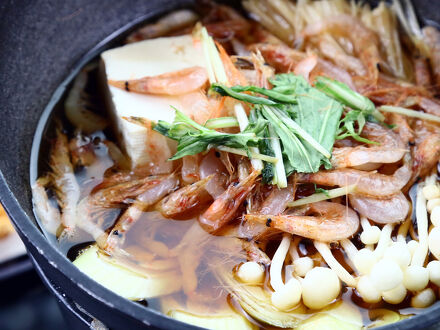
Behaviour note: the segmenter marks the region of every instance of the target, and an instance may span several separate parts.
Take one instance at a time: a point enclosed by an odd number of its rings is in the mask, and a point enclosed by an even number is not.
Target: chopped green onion
[[[251,159],[257,159],[265,161],[271,163],[276,164],[279,160],[275,157],[270,156],[250,151],[249,153],[251,157]],[[226,152],[232,153],[243,156],[248,156],[248,154],[245,150],[241,149],[233,148],[225,146],[215,146],[215,149]]]
[[[201,40],[203,47],[206,61],[207,59],[208,74],[210,82],[213,83],[217,82],[221,83],[226,84],[228,80],[222,62],[215,44],[213,39],[209,35],[205,27],[202,27],[200,32],[201,34]]]
[[[279,188],[283,188],[287,187],[287,179],[284,166],[282,153],[279,138],[276,134],[271,124],[268,125],[270,140],[270,144],[275,154],[276,159],[278,160],[275,165],[274,178],[271,184],[277,184]]]
[[[351,89],[345,84],[340,82],[323,76],[320,76],[316,78],[315,87],[328,95],[333,98],[355,110],[360,110],[370,114],[374,111],[375,107],[372,101],[367,98],[359,93],[355,92]]]
[[[320,76],[316,78],[315,87],[328,95],[338,101],[355,110],[359,110],[364,113],[373,115],[377,120],[382,121],[385,119],[381,113],[377,111],[374,104],[371,100],[364,96],[356,92],[351,89],[345,84],[341,82],[325,77]]]
[[[239,122],[240,131],[244,131],[248,125],[249,123],[249,121],[246,113],[243,107],[240,103],[238,103],[234,105],[234,110],[238,124]]]
[[[234,107],[235,114],[238,121],[240,127],[240,131],[242,132],[248,127],[249,123],[249,121],[246,113],[242,105],[243,104],[237,103]],[[257,159],[252,159],[251,162],[253,168],[258,171],[262,171],[264,167],[263,163],[261,160]],[[258,147],[251,147],[250,150],[255,153],[259,153]]]
[[[275,105],[278,103],[276,102],[271,100],[263,97],[251,95],[249,94],[238,92],[233,89],[221,84],[212,84],[211,89],[216,92],[223,96],[229,96],[241,101],[254,104]]]
[[[283,103],[292,104],[297,104],[297,98],[295,94],[283,94],[287,92],[292,92],[295,90],[291,87],[287,88],[280,88],[276,87],[273,89],[268,89],[260,87],[254,86],[241,86],[240,85],[231,87],[231,90],[238,93],[245,92],[252,92],[264,95],[275,101]],[[217,85],[214,87],[222,87],[221,85]],[[284,92],[279,92],[278,90],[282,90]]]
[[[207,120],[204,126],[207,128],[212,129],[217,129],[234,127],[238,127],[239,123],[236,118],[232,117],[218,117],[220,118],[215,118]]]
[[[419,111],[409,109],[401,107],[391,106],[381,106],[378,110],[385,112],[395,113],[407,116],[421,119],[440,123],[440,117],[435,115],[429,114]]]
[[[325,193],[316,193],[310,196],[288,203],[288,207],[295,207],[308,204],[326,200],[350,194],[351,193],[355,190],[356,184],[329,190]]]

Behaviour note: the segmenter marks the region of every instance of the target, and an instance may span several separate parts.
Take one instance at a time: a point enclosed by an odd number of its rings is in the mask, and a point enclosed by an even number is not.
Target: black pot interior
[[[83,64],[102,50],[118,41],[117,35],[132,28],[141,22],[158,16],[175,8],[193,5],[192,0],[148,0],[114,1],[110,2],[79,0],[66,2],[46,0],[22,3],[19,7],[12,0],[2,1],[0,8],[0,39],[2,43],[0,54],[0,70],[1,82],[0,93],[2,120],[0,122],[0,199],[11,216],[30,252],[35,255],[38,250],[37,260],[53,261],[61,273],[69,273],[67,278],[75,283],[82,281],[89,294],[102,298],[103,303],[111,299],[115,308],[121,307],[120,315],[128,313],[134,319],[150,319],[153,324],[159,327],[170,326],[174,323],[157,321],[163,318],[155,312],[142,316],[147,310],[142,307],[125,301],[92,282],[73,267],[68,260],[47,243],[36,224],[32,210],[29,173],[31,149],[34,136],[40,136],[45,127],[51,106],[49,103],[54,92],[61,93]],[[427,0],[413,0],[422,24],[433,24],[440,21],[440,2]],[[390,328],[408,328],[423,327],[439,318],[434,315],[440,312],[440,304],[437,303],[421,315],[390,326]],[[228,1],[232,4],[238,4],[238,1]],[[49,105],[44,115],[43,110]]]

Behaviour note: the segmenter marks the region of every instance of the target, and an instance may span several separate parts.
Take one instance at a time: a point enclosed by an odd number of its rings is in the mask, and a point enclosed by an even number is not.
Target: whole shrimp
[[[61,216],[59,210],[55,206],[51,204],[46,191],[45,188],[46,181],[49,181],[44,177],[40,177],[32,186],[32,199],[34,208],[39,220],[42,222],[42,225],[46,231],[54,235],[56,235],[59,227],[61,226]]]
[[[408,123],[407,119],[402,115],[394,113],[389,113],[387,117],[387,122],[392,125],[395,125],[394,131],[398,134],[403,143],[406,145],[410,142],[414,142],[414,132],[413,130]]]
[[[355,147],[334,148],[331,161],[334,168],[338,168],[353,167],[370,163],[394,163],[400,160],[407,151],[403,142],[398,135],[391,130],[385,128],[379,124],[371,123],[367,123],[362,131],[362,135],[370,140],[381,143],[378,145],[373,144],[366,146],[363,145]]]
[[[232,8],[224,5],[220,5],[214,2],[205,2],[210,8],[202,20],[203,25],[205,26],[211,36],[221,41],[228,41],[235,37],[242,38],[248,37],[248,32],[252,24]]]
[[[440,156],[440,133],[432,133],[424,138],[421,142],[416,145],[413,150],[413,176],[411,182],[414,182],[418,177],[422,177],[428,174],[431,169],[439,162]]]
[[[324,35],[319,41],[319,47],[320,51],[324,56],[333,61],[335,64],[340,66],[348,71],[354,72],[357,76],[363,76],[367,73],[361,61],[357,58],[350,55],[346,54],[344,50],[333,38],[328,35]]]
[[[49,165],[52,171],[50,175],[54,186],[58,202],[62,210],[61,219],[65,233],[71,234],[76,226],[77,218],[77,214],[76,210],[80,197],[80,188],[76,179],[69,155],[68,140],[65,134],[64,134],[57,128],[55,141],[51,150]]]
[[[162,199],[157,206],[158,211],[160,211],[163,216],[170,218],[178,218],[183,217],[198,208],[204,205],[212,199],[211,195],[207,192],[205,188],[207,184],[213,177],[212,175],[179,189]]]
[[[349,195],[350,204],[357,212],[369,219],[377,223],[384,224],[401,222],[405,220],[408,214],[410,207],[409,202],[401,192],[400,193],[388,199],[380,199],[354,195]]]
[[[261,205],[258,209],[256,213],[265,215],[268,214],[273,214],[277,215],[283,213],[286,208],[288,203],[294,199],[295,192],[296,188],[295,184],[289,184],[286,188],[281,189],[274,187],[269,195],[264,200]],[[240,237],[243,237],[247,239],[251,239],[258,240],[263,237],[267,237],[269,235],[278,232],[267,227],[260,223],[250,222],[244,221],[241,225],[239,229]]]
[[[350,15],[336,15],[309,25],[302,31],[302,36],[306,39],[328,32],[334,35],[338,35],[346,37],[352,42],[356,54],[358,54],[359,58],[366,69],[369,76],[369,80],[376,83],[379,75],[377,64],[380,63],[379,46],[379,40],[376,34],[364,26],[360,20]]]
[[[199,18],[197,14],[192,11],[187,9],[183,9],[171,13],[163,17],[153,24],[149,24],[137,30],[127,37],[127,43],[137,42],[142,40],[160,37],[168,34],[174,31],[180,30],[189,26],[195,23]]]
[[[199,66],[195,66],[180,70],[166,73],[160,75],[145,77],[133,80],[121,80],[119,81],[109,80],[108,83],[113,86],[131,92],[143,94],[168,95],[179,95],[186,94],[193,91],[196,91],[205,86],[208,80],[208,76],[205,68]]]
[[[341,204],[328,202],[317,202],[310,205],[306,215],[289,215],[285,214],[279,215],[247,214],[244,216],[247,221],[265,224],[269,228],[274,228],[292,234],[324,242],[331,242],[350,237],[357,232],[359,225],[359,218],[356,213],[350,208]]]
[[[155,184],[151,186],[141,194],[137,196],[136,200],[119,218],[108,236],[105,234],[97,241],[101,248],[110,251],[117,247],[118,245],[122,244],[125,239],[125,234],[128,230],[141,216],[144,210],[158,201],[173,190],[178,184],[178,179],[173,173],[172,175],[162,176],[161,180],[157,180]]]
[[[243,181],[230,184],[226,191],[217,198],[211,205],[199,218],[199,222],[204,229],[210,233],[215,232],[231,220],[232,220],[238,208],[255,186],[255,182],[260,173],[259,171],[253,171]]]
[[[297,50],[295,50],[283,44],[260,43],[250,46],[251,50],[261,53],[266,62],[271,66],[278,72],[288,72],[292,70],[298,63],[306,58],[307,54]]]
[[[291,72],[301,61],[305,60],[308,56],[306,53],[295,50],[282,44],[256,44],[249,47],[253,50],[258,50],[262,55],[268,64],[275,68],[277,72]],[[328,61],[318,58],[317,61],[318,62],[314,68],[310,73],[310,81],[313,81],[316,76],[322,75],[342,82],[348,85],[351,89],[356,90],[356,88],[350,74],[345,70]]]
[[[327,186],[339,186],[341,187],[354,184],[356,185],[356,194],[379,198],[386,198],[394,195],[400,192],[403,187],[407,184],[410,179],[412,174],[411,165],[409,159],[409,155],[406,154],[404,163],[400,168],[395,171],[393,175],[386,175],[379,173],[362,171],[360,170],[346,168],[326,171],[320,171],[316,173],[304,174],[298,174],[298,182],[309,182]]]
[[[94,189],[93,193],[89,196],[90,204],[92,204],[108,208],[117,207],[122,204],[129,204],[133,199],[142,194],[146,191],[158,185],[167,175],[159,175],[157,176],[147,176],[143,178],[137,178],[135,177],[130,179],[102,189]],[[119,177],[119,173],[115,175]],[[174,174],[170,175],[174,177]]]

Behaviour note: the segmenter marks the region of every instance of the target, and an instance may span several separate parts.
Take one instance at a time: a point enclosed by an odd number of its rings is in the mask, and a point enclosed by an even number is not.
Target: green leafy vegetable
[[[203,126],[193,121],[182,113],[176,110],[176,118],[172,124],[161,121],[153,128],[164,135],[178,141],[177,153],[170,159],[176,159],[204,151],[212,147],[252,158],[263,160],[262,171],[263,182],[276,184],[280,187],[287,187],[287,178],[293,171],[306,173],[317,172],[323,164],[326,169],[331,168],[330,158],[335,138],[341,139],[349,136],[366,143],[372,142],[360,136],[368,116],[374,116],[377,111],[370,100],[353,91],[343,84],[320,76],[314,88],[303,77],[292,74],[278,74],[270,81],[274,88],[268,89],[255,86],[238,86],[228,87],[215,81],[210,89],[224,96],[228,96],[253,105],[248,119],[242,107],[237,118],[228,117],[211,119]],[[216,131],[212,128],[234,127],[240,125],[241,132],[236,134],[225,133]],[[341,120],[344,105],[351,108]],[[316,191],[327,192],[318,188]]]
[[[282,150],[288,162],[283,165],[289,170],[284,171],[289,174],[294,170],[298,172],[317,172],[322,163],[328,168],[330,164],[329,160],[342,111],[342,105],[315,88],[311,87],[303,77],[290,74],[278,74],[271,82],[274,87],[270,90],[254,86],[236,86],[229,88],[220,84],[214,84],[212,88],[220,93],[255,105],[271,125],[282,143]],[[257,93],[268,97],[266,98],[243,92]]]
[[[369,140],[361,137],[360,135],[365,124],[367,118],[374,118],[374,121],[383,123],[384,117],[375,107],[374,103],[366,97],[352,90],[344,83],[325,77],[319,76],[315,82],[315,87],[351,109],[340,122],[340,128],[338,132],[337,139],[343,139],[347,137],[351,137],[360,142],[374,144],[375,142]],[[357,123],[358,128],[354,129]]]
[[[257,146],[260,139],[250,127],[246,132],[235,134],[223,133],[205,127],[197,123],[176,109],[176,115],[172,125],[161,120],[154,126],[154,130],[170,138],[178,141],[177,152],[170,160],[178,159],[188,155],[193,155],[205,151],[211,147],[220,146],[242,149],[249,153],[248,146]],[[252,127],[257,131],[262,129],[261,124]]]
[[[344,118],[340,120],[340,127],[337,134],[336,139],[343,139],[347,137],[351,137],[356,140],[360,142],[372,144],[378,144],[378,143],[362,137],[360,135],[365,124],[366,120],[365,116],[361,111],[357,110],[353,110],[346,113]],[[357,130],[355,127],[357,121]]]

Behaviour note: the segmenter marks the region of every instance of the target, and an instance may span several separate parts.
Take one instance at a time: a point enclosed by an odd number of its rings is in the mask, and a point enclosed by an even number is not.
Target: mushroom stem
[[[379,241],[374,252],[376,259],[380,259],[383,256],[386,249],[390,243],[391,239],[391,235],[393,228],[393,224],[388,224],[383,227],[383,228],[381,232]]]
[[[362,242],[366,245],[371,245],[375,244],[379,241],[381,232],[380,229],[376,226],[372,226],[369,222],[367,218],[363,216],[361,216],[361,225],[363,229],[363,230],[360,237]]]
[[[411,263],[411,265],[423,266],[426,256],[428,252],[428,219],[426,205],[426,200],[422,192],[422,188],[419,184],[417,191],[416,210],[417,228],[418,228],[419,244],[417,248],[414,253]]]
[[[365,216],[361,216],[361,225],[363,230],[367,230],[372,227],[368,220]]]
[[[355,287],[357,282],[355,278],[351,275],[348,272],[334,257],[328,245],[322,242],[314,241],[314,245],[323,258],[326,262],[329,267],[336,273],[341,280],[351,287]]]
[[[357,268],[355,266],[355,262],[354,262],[356,254],[358,253],[358,251],[355,245],[348,239],[345,239],[340,242],[343,248],[347,255],[347,261],[351,268],[357,271],[358,274],[358,272]]]
[[[284,285],[282,278],[282,270],[285,258],[289,249],[291,241],[291,235],[287,234],[284,234],[281,242],[273,257],[270,268],[270,283],[272,287],[275,291],[279,291],[283,289]]]
[[[406,243],[406,239],[411,222],[411,218],[409,216],[399,227],[397,237],[397,241],[400,242]]]
[[[289,250],[289,254],[292,260],[292,262],[300,258],[297,248],[301,240],[301,238],[297,236],[296,235],[291,243]]]

